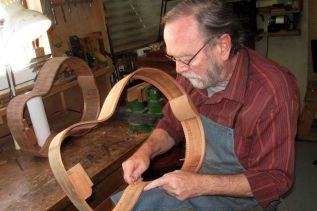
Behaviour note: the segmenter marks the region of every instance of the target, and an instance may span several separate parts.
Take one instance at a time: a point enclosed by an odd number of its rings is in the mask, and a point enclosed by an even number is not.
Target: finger
[[[141,177],[137,178],[139,179],[135,179],[133,184],[135,184],[143,181],[143,178]]]
[[[147,185],[145,186],[144,191],[145,191],[158,187],[160,187],[167,184],[167,180],[163,177],[162,177],[160,178],[159,178],[155,180],[154,180]]]
[[[131,176],[133,179],[135,183],[137,181],[141,178],[142,172],[140,169],[136,169],[132,172]]]
[[[123,176],[125,181],[129,184],[135,183],[134,182],[135,179],[133,175],[134,167],[133,165],[128,165],[124,163],[123,162],[122,168],[123,166],[123,174],[124,172]]]
[[[126,183],[131,184],[135,183],[134,182],[134,178],[132,177],[131,176],[131,175],[125,172],[124,171],[124,176],[123,177]]]
[[[138,165],[134,164],[135,165],[127,165],[123,166],[124,172],[124,180],[129,184],[133,184],[135,183],[143,180],[141,176],[143,172],[143,170]]]

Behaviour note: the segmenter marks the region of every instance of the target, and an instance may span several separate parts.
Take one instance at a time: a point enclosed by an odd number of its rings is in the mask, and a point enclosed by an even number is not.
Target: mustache
[[[203,78],[201,76],[193,72],[187,71],[189,72],[184,72],[180,74],[186,78],[191,79],[197,79],[201,80]]]

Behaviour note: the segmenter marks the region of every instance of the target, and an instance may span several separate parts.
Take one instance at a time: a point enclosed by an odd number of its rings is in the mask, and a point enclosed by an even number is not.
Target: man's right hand
[[[124,173],[124,180],[129,184],[133,184],[137,182],[142,181],[142,173],[148,168],[150,163],[150,159],[154,157],[159,154],[163,153],[170,149],[175,143],[173,139],[169,135],[167,132],[161,129],[154,129],[149,137],[141,147],[127,160],[122,164],[123,169]]]
[[[137,151],[137,152],[122,164],[123,169],[124,173],[124,180],[129,184],[133,184],[137,182],[142,181],[142,174],[149,166],[150,160],[149,156],[148,156],[141,152]]]

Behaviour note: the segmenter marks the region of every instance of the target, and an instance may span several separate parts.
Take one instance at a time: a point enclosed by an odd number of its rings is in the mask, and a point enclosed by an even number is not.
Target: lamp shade
[[[2,5],[5,15],[5,21],[3,29],[4,45],[8,46],[12,46],[14,44],[22,42],[30,42],[34,40],[46,32],[51,25],[51,21],[45,16],[42,13],[24,8],[21,4],[17,2],[12,1],[5,5]]]

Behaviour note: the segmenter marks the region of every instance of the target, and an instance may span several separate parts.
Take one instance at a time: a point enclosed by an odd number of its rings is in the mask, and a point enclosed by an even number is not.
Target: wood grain
[[[93,197],[88,199],[91,205],[95,207],[108,197],[122,185],[124,184],[122,177],[121,163],[140,145],[147,135],[143,134],[137,136],[133,135],[128,132],[128,124],[123,122],[108,122],[93,130],[85,136],[77,138],[73,137],[63,144],[62,154],[64,155],[65,166],[70,167],[77,163],[80,163],[94,183],[93,190]],[[0,180],[0,195],[1,201],[0,206],[0,210],[20,211],[37,210],[76,210],[65,194],[57,183],[50,169],[49,164],[47,159],[33,157],[24,152],[14,150],[13,143],[8,143],[0,148],[0,169],[1,173]]]

